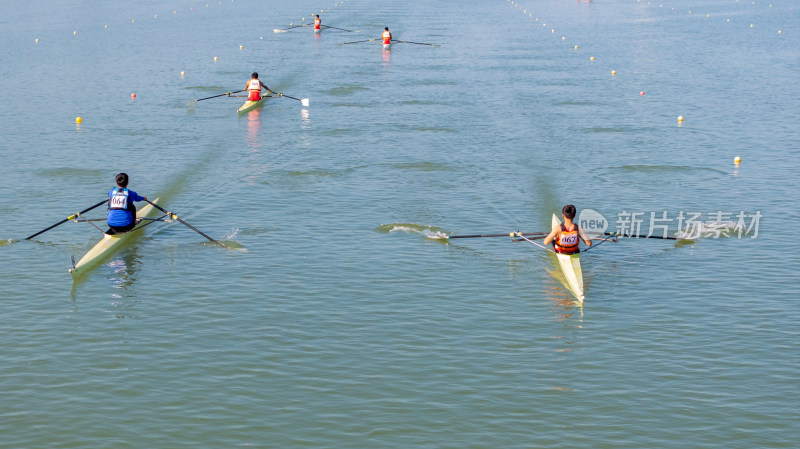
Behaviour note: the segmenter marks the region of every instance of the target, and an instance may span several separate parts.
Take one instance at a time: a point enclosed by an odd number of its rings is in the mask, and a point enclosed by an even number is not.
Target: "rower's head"
[[[385,31],[389,31],[389,28],[387,27],[385,27]]]
[[[314,18],[319,19],[319,15],[318,14],[314,16],[316,17]]]
[[[257,72],[252,72],[251,74],[251,78],[254,79],[258,79],[258,75],[259,76]]]
[[[128,184],[129,180],[128,174],[124,173],[120,173],[116,175],[116,182],[117,186],[124,188],[126,188]]]
[[[568,219],[573,220],[576,214],[576,209],[574,205],[565,205],[562,209],[562,214],[564,217]]]

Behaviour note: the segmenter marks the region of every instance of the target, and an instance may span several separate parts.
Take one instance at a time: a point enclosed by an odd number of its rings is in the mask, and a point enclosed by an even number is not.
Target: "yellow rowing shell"
[[[555,255],[565,279],[563,281],[568,290],[582,303],[584,299],[584,291],[582,271],[580,260],[579,253],[571,254],[560,254],[556,253]],[[552,228],[561,224],[561,220],[553,213],[552,222]]]
[[[98,265],[109,257],[127,242],[140,233],[137,227],[130,231],[122,234],[113,234],[115,235],[104,234],[103,239],[99,242],[76,263],[69,271],[75,279],[92,268]],[[141,223],[144,217],[148,217],[158,211],[149,203],[137,211],[137,223]],[[157,203],[158,198],[151,202]]]
[[[248,100],[238,109],[238,113],[241,114],[248,112],[263,105],[268,96],[260,98],[262,99],[257,101],[252,101]]]

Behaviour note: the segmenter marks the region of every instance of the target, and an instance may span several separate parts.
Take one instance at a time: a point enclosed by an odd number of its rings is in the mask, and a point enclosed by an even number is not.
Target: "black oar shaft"
[[[409,41],[401,40],[392,40],[393,42],[400,43],[407,43],[421,45],[425,45],[432,46],[435,44],[427,43],[422,43]]]
[[[147,202],[167,215],[171,218],[176,220],[207,239],[212,242],[220,245],[224,247],[228,247],[220,242],[212,238],[196,228],[191,225],[180,218],[175,214],[167,211],[158,205],[148,200]]]
[[[107,203],[108,199],[106,199],[82,211],[76,213],[53,225],[30,236],[25,238],[25,240],[29,240],[64,223],[73,219],[103,204]]]
[[[327,28],[335,29],[347,32],[352,32],[352,30],[348,30],[340,28],[324,25],[321,26]]]
[[[609,236],[614,236],[632,238],[646,238],[655,239],[676,240],[680,240],[676,237],[664,236],[647,235],[637,234],[622,234],[606,232],[603,234]]]
[[[356,41],[346,42],[343,43],[345,44],[351,44],[365,42],[369,42],[377,40],[373,38],[374,39],[368,39]]]
[[[461,238],[474,238],[497,237],[506,237],[513,236],[512,233],[506,233],[502,234],[488,234],[466,235],[452,235],[448,237],[448,239]],[[520,233],[523,235],[534,236],[547,235],[547,233],[539,232],[530,232],[528,233]]]
[[[242,92],[245,90],[237,90],[239,91],[228,92],[221,94],[204,98],[198,99],[195,101],[201,101],[214,98],[225,96],[229,96],[232,94]]]

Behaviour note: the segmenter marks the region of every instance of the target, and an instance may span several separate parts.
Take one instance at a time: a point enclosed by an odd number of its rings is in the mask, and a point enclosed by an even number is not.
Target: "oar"
[[[344,44],[351,44],[365,42],[371,42],[377,40],[374,38],[370,39],[356,41],[346,42],[342,43]]]
[[[279,97],[284,97],[296,100],[301,102],[301,103],[304,107],[308,107],[309,105],[309,100],[310,99],[306,98],[301,99],[286,95],[282,93],[278,93]]]
[[[25,238],[25,240],[29,240],[33,238],[66,222],[72,220],[81,215],[103,204],[107,203],[108,199],[106,199],[84,210],[69,216],[63,220],[30,236]]]
[[[611,236],[623,237],[632,238],[647,238],[654,239],[677,240],[681,240],[680,238],[667,236],[644,235],[640,234],[637,235],[631,234],[612,233],[606,232],[602,235]]]
[[[214,239],[204,233],[191,225],[180,218],[176,214],[167,211],[158,205],[148,200],[146,201],[167,215],[172,219],[176,220],[183,224],[192,230],[196,232],[210,241],[226,248],[230,248],[221,242]]]
[[[195,101],[201,101],[214,98],[225,96],[230,96],[235,93],[245,92],[243,91],[245,90],[237,90],[239,91],[228,92],[221,94],[204,98],[198,99]]]
[[[348,30],[340,28],[330,26],[326,25],[322,25],[322,27],[328,28],[335,29],[347,32],[353,32],[352,30]]]
[[[422,45],[434,46],[436,44],[428,43],[424,43],[414,42],[402,40],[392,40],[392,42],[397,43],[409,43],[413,44]]]
[[[273,29],[274,34],[275,33],[286,32],[291,29],[301,27],[305,27],[309,25],[307,24],[301,24],[303,25],[298,25],[287,27],[289,28],[281,29]]]
[[[582,252],[587,252],[608,241],[618,242],[618,238],[616,238],[620,235],[617,233],[606,233],[606,235],[609,235],[613,237],[613,239],[598,239],[601,240],[601,241],[595,245],[591,245],[586,249]]]
[[[518,233],[512,232],[513,233],[495,234],[488,234],[466,235],[454,235],[446,236],[447,239],[464,238],[475,238],[498,237],[513,237]],[[539,232],[530,232],[528,233],[519,233],[521,235],[536,236],[545,236],[549,233]]]
[[[522,233],[514,232],[515,233],[511,233],[512,237],[517,237],[521,238],[521,239],[541,248],[551,252],[555,253],[555,251],[549,248],[537,243],[532,240],[525,237]]]

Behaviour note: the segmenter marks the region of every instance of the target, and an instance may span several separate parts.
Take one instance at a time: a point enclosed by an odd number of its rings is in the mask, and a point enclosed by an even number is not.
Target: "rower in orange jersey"
[[[272,91],[263,83],[258,79],[258,73],[254,71],[251,75],[251,80],[249,80],[247,84],[245,90],[249,92],[248,101],[257,101],[261,100],[261,88],[265,89],[272,94]]]
[[[384,47],[386,47],[391,44],[392,36],[390,32],[388,27],[384,27],[386,28],[382,34],[382,38]]]
[[[314,26],[314,32],[317,33],[321,31],[321,21],[319,15],[315,15]]]
[[[563,254],[571,254],[578,253],[580,240],[583,240],[587,246],[591,246],[592,242],[587,236],[584,231],[580,226],[573,222],[576,214],[576,208],[572,205],[565,205],[562,210],[563,223],[553,228],[550,234],[544,239],[543,244],[546,245],[553,243],[555,252]]]

